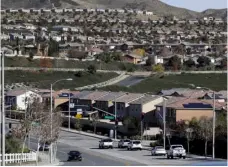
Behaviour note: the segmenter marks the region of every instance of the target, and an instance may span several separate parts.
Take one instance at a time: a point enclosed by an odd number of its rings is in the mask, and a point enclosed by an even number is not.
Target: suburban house
[[[227,91],[225,90],[223,91],[215,92],[215,100],[217,100],[219,102],[227,102]],[[213,99],[213,92],[208,92],[201,98],[204,99]]]
[[[160,104],[163,100],[164,99],[160,96],[154,95],[146,95],[136,100],[129,103],[129,115],[132,116],[133,116],[140,120],[142,114],[145,114],[144,121],[148,124],[149,122],[150,124],[155,112],[153,111],[156,109],[155,105]]]
[[[129,62],[130,63],[137,64],[141,62],[142,60],[142,56],[139,56],[135,54],[127,54],[123,57],[123,61]]]
[[[13,91],[8,91],[5,96],[5,103],[6,105],[10,105],[11,107],[15,107],[15,109],[20,110],[26,110],[28,106],[28,105],[32,103],[34,99],[38,99],[41,103],[42,100],[41,95],[38,94],[33,91],[27,90],[28,91],[24,90],[11,90]]]
[[[126,93],[126,95],[124,96],[119,97],[121,98],[116,99],[116,108],[117,116],[122,117],[129,115],[129,109],[130,103],[144,96],[144,94],[130,93]]]
[[[94,101],[96,101],[95,107],[97,108],[113,114],[115,113],[115,101],[119,98],[127,94],[123,92],[110,92],[110,93]],[[103,116],[107,114],[101,114]]]
[[[90,107],[94,106],[95,102],[95,100],[96,100],[108,94],[109,94],[109,92],[101,91],[93,91],[93,92],[80,98],[79,101],[79,105],[83,105],[92,106]]]
[[[80,103],[80,99],[84,97],[87,97],[88,95],[93,93],[93,91],[80,91],[79,93],[75,94],[71,97],[71,103],[73,103],[74,108],[73,106],[72,110],[81,110],[85,111],[86,110],[90,110],[90,106],[84,105]]]
[[[194,98],[178,97],[174,97],[167,100],[165,108],[166,108],[166,121],[171,124],[172,123],[183,120],[185,121],[189,121],[193,118],[199,119],[200,117],[204,116],[212,118],[213,116],[213,101],[211,100],[201,100]],[[157,123],[161,125],[163,120],[162,121],[163,111],[163,103],[156,105],[156,117]],[[222,103],[216,101],[215,105],[216,111],[220,111],[226,108],[226,103],[222,102]]]

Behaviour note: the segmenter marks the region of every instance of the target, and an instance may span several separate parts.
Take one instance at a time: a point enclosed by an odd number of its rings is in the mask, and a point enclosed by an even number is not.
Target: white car
[[[177,157],[185,159],[186,157],[186,151],[182,145],[171,145],[169,150],[167,152],[167,156],[168,160],[169,158],[174,159],[172,158]]]
[[[102,139],[99,143],[99,148],[113,148],[113,143],[112,139]]]
[[[118,148],[121,148],[128,147],[128,143],[132,141],[128,139],[123,139],[119,141],[118,144]]]
[[[142,150],[142,146],[140,141],[132,141],[128,143],[128,150],[130,150],[137,149],[138,151],[138,149],[141,150]]]
[[[165,156],[167,154],[166,151],[163,146],[154,146],[156,147],[152,148],[151,153],[152,156],[160,155],[164,155]]]

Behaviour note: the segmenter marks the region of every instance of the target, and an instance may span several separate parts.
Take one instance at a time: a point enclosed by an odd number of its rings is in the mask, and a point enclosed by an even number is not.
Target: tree
[[[227,58],[223,58],[221,61],[220,65],[222,69],[227,69]]]
[[[168,62],[168,66],[173,67],[173,71],[174,69],[175,71],[180,69],[181,67],[181,60],[178,56],[174,55],[176,56],[171,57]]]
[[[138,118],[132,116],[128,116],[128,117],[123,118],[123,121],[122,122],[124,127],[128,129],[129,132],[134,132],[138,133],[140,130],[140,121],[136,119]]]
[[[93,65],[89,65],[87,69],[90,74],[95,74],[96,72],[96,67]]]
[[[122,61],[121,53],[119,52],[114,52],[111,54],[111,58],[115,61]]]
[[[99,122],[99,117],[98,113],[94,113],[96,114],[91,115],[91,118],[92,124],[94,128],[94,132],[96,135],[96,131],[98,120]]]
[[[29,61],[32,61],[34,56],[34,53],[33,52],[29,52]]]
[[[185,46],[181,44],[181,45],[176,46],[174,49],[174,53],[176,54],[185,55],[186,54],[185,47]]]
[[[50,56],[57,57],[59,50],[59,46],[58,42],[57,42],[54,40],[50,39],[49,43],[48,44],[49,48],[48,49],[48,56]]]
[[[153,65],[152,68],[153,71],[156,72],[164,72],[165,69],[164,68],[162,64],[156,64],[158,65]]]
[[[207,158],[207,154],[208,140],[209,142],[212,138],[213,133],[212,132],[212,119],[210,118],[205,117],[201,117],[198,122],[198,126],[199,126],[197,130],[197,131],[199,138],[203,139],[205,143],[205,155]]]
[[[79,120],[77,117],[75,124],[75,129],[80,131],[82,129],[81,124],[80,118]]]
[[[159,52],[162,57],[167,57],[171,55],[172,54],[169,48],[165,47],[163,47]]]
[[[210,62],[210,60],[211,59],[205,56],[201,56],[197,59],[197,63],[198,62],[200,67],[204,67],[210,65],[211,60]]]
[[[24,148],[26,137],[27,139],[28,134],[32,134],[34,136],[38,138],[38,142],[41,142],[56,143],[59,137],[60,128],[62,123],[62,119],[61,114],[56,107],[53,111],[52,117],[52,121],[50,121],[50,108],[45,103],[41,103],[37,97],[32,97],[28,99],[30,100],[29,105],[26,112],[26,117],[20,120],[20,126],[17,127],[12,129],[12,134],[23,141],[23,148]]]
[[[195,62],[191,59],[188,59],[188,60],[184,62],[184,66],[185,64],[187,67],[191,67],[190,68],[195,66]]]

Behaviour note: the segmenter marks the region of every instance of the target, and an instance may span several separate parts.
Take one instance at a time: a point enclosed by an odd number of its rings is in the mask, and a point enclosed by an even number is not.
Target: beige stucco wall
[[[156,105],[162,102],[163,100],[163,98],[161,97],[157,99],[149,102],[145,104],[142,105],[142,111],[143,113],[147,113],[148,112],[156,109],[155,105]]]
[[[69,101],[69,98],[58,98],[54,99],[54,107],[58,107],[57,106],[66,102]]]
[[[211,110],[176,110],[176,121],[185,120],[190,120],[194,117],[196,117],[198,119],[202,116],[213,117],[213,111]]]

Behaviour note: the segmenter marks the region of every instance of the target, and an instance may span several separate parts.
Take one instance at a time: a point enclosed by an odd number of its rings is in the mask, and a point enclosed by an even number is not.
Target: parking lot
[[[151,156],[151,153],[149,149],[145,150],[146,149],[140,150],[129,151],[125,148],[121,149],[116,147],[118,143],[114,141],[114,148],[112,149],[99,149],[99,139],[94,138],[90,137],[62,131],[61,133],[61,137],[59,141],[59,142],[66,143],[69,145],[75,146],[88,152],[93,152],[94,154],[102,156],[103,155],[111,157],[109,158],[113,157],[125,160],[136,162],[147,165],[163,165],[161,166],[168,165],[187,165],[202,161],[202,160],[190,158],[182,159],[168,159],[164,156]]]

